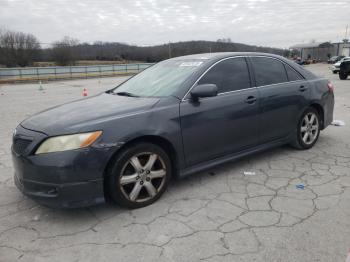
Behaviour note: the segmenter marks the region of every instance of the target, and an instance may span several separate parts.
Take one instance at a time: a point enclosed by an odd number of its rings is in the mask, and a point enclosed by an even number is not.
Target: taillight
[[[328,85],[329,92],[332,92],[333,94],[334,90],[334,85],[332,83],[328,82],[327,87]]]

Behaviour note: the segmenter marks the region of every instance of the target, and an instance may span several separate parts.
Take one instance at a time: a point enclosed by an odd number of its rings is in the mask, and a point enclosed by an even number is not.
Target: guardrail
[[[0,68],[0,82],[36,81],[58,80],[65,79],[81,78],[100,77],[113,76],[131,74],[135,74],[154,64],[151,63],[136,63],[134,64],[118,64],[106,65],[84,66],[39,67],[11,68]]]

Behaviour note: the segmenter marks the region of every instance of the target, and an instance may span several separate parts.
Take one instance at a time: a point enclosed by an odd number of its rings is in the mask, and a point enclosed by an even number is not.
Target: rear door
[[[236,152],[248,147],[256,145],[257,142],[258,126],[260,110],[258,104],[258,93],[257,88],[252,88],[250,76],[246,60],[244,57],[236,57],[223,60],[217,63],[200,78],[197,84],[216,84],[218,87],[218,95],[214,97],[204,98],[200,99],[197,103],[192,101],[189,97],[184,99],[180,105],[180,115],[184,149],[187,164],[192,165],[207,160],[222,156],[229,153]]]
[[[260,138],[262,143],[267,142],[286,137],[292,133],[297,126],[298,119],[301,112],[308,102],[309,92],[309,87],[307,82],[300,74],[287,64],[278,59],[269,57],[251,57],[252,66],[254,71],[255,81],[260,94],[261,119]]]

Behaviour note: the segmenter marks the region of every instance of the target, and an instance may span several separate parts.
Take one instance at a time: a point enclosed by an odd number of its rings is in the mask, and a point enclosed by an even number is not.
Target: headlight
[[[97,132],[82,133],[78,134],[68,135],[53,137],[46,139],[39,147],[36,151],[35,154],[39,154],[46,153],[63,151],[77,149],[87,147],[91,145],[93,143],[99,138],[102,133],[102,131],[95,131]]]

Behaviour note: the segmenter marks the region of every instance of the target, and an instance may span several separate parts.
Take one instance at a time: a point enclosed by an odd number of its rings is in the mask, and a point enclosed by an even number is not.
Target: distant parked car
[[[306,65],[310,64],[310,61],[308,60],[296,60],[295,62],[300,65]]]
[[[345,57],[343,56],[334,56],[332,57],[327,61],[329,64],[333,64],[339,61],[343,58]]]
[[[339,78],[342,80],[346,80],[348,76],[350,73],[350,60],[348,60],[343,62],[342,62],[340,66]]]
[[[350,57],[345,57],[343,58],[339,61],[333,65],[332,64],[331,71],[334,73],[332,74],[336,74],[339,73],[340,69],[340,66],[342,62],[346,61],[350,61]]]
[[[300,65],[304,65],[304,61],[300,60],[302,59],[298,59],[294,61],[296,62],[295,63],[299,64]]]
[[[316,63],[316,60],[314,59],[309,58],[309,59],[304,60],[300,63],[303,65],[307,65]]]

